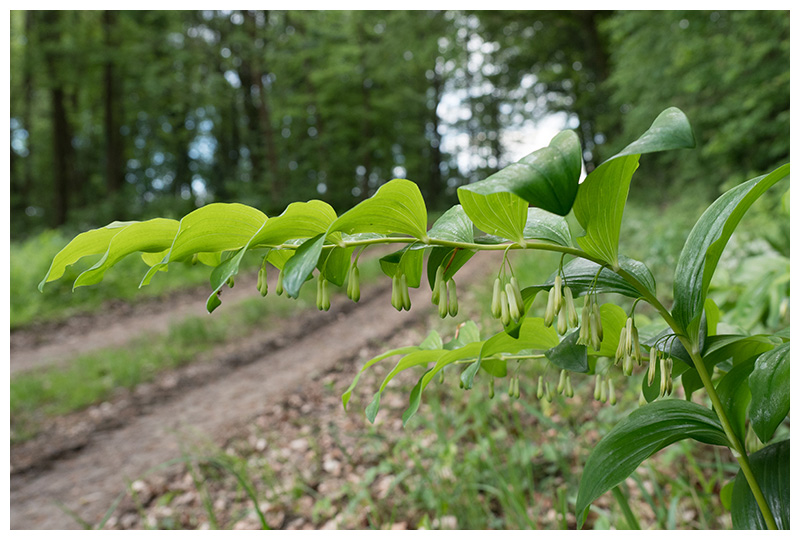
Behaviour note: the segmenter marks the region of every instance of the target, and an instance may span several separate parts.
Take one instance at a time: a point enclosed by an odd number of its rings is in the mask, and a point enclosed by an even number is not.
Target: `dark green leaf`
[[[790,526],[790,444],[788,439],[765,447],[749,456],[750,465],[756,480],[762,491],[779,529],[788,530]],[[733,525],[734,529],[763,530],[767,528],[766,523],[744,476],[740,469],[734,484],[731,508]]]
[[[695,143],[690,124],[683,112],[673,107],[662,112],[643,135],[616,155],[604,162],[589,174],[580,186],[575,200],[574,211],[576,218],[587,234],[577,239],[578,245],[588,253],[616,267],[618,263],[618,248],[621,223],[632,176],[638,166],[639,158],[641,154],[681,148],[692,148]]]
[[[761,441],[766,442],[770,440],[777,428],[789,412],[790,402],[790,344],[786,343],[776,348],[762,354],[757,358],[753,371],[749,378],[749,385],[752,396],[749,413],[753,429]]]
[[[564,216],[568,214],[575,199],[582,165],[580,143],[576,133],[572,131],[562,131],[553,138],[548,147],[536,151],[496,173],[485,180],[459,188],[459,199],[463,190],[468,190],[478,194],[485,195],[502,192],[512,193],[531,204],[552,213]],[[500,235],[516,240],[514,236]],[[482,230],[490,231],[478,225]]]
[[[731,423],[734,433],[740,441],[744,441],[746,433],[746,418],[747,408],[751,400],[751,394],[748,383],[748,378],[753,369],[755,362],[755,358],[750,359],[737,365],[721,378],[717,385],[716,390],[726,415]]]
[[[473,232],[473,225],[463,209],[461,205],[454,205],[443,214],[434,224],[428,232],[429,239],[457,242],[472,243],[474,239]]]
[[[428,259],[426,272],[430,288],[433,289],[435,280],[436,271],[439,266],[444,265],[446,269],[444,273],[444,280],[446,281],[454,277],[456,273],[475,253],[475,251],[464,249],[440,247],[435,247],[430,250],[430,254]]]
[[[321,233],[316,236],[307,240],[296,250],[294,255],[287,261],[283,269],[283,285],[287,295],[294,298],[298,297],[300,289],[307,279],[311,274],[318,263],[322,250],[325,238],[325,234]]]
[[[702,215],[691,231],[680,255],[675,272],[673,318],[689,332],[690,337],[697,336],[697,325],[711,280],[721,255],[731,235],[746,211],[767,189],[785,177],[789,175],[789,163],[766,175],[752,179],[730,190],[717,199]]]
[[[576,344],[580,332],[577,330],[567,336],[556,346],[545,352],[547,359],[559,368],[579,373],[585,373],[589,371],[587,348],[585,345],[580,345]]]
[[[680,400],[662,400],[645,405],[635,410],[625,419],[614,427],[594,448],[586,464],[580,483],[576,506],[579,528],[583,525],[587,515],[589,505],[598,497],[624,480],[646,459],[656,452],[677,441],[690,438],[709,444],[727,445],[727,439],[716,415],[711,411],[697,404]]]
[[[406,274],[409,287],[420,287],[422,270],[424,261],[424,250],[414,250],[406,246],[400,250],[385,256],[380,259],[380,266],[385,275],[391,277],[399,274]]]
[[[355,248],[351,247],[345,248],[333,247],[320,257],[318,264],[318,268],[322,271],[326,280],[337,286],[342,286],[346,279],[350,266],[352,254]]]
[[[528,211],[527,219],[523,233],[524,238],[543,240],[567,247],[572,246],[572,237],[566,220],[562,217],[543,210],[539,208],[531,207]]]
[[[638,298],[642,295],[630,284],[610,269],[604,267],[599,273],[600,265],[582,258],[575,258],[563,266],[564,278],[564,285],[569,286],[576,297],[584,295],[594,286],[597,293],[615,293],[634,298]],[[655,296],[655,282],[651,272],[643,263],[626,257],[620,257],[620,267],[627,272],[641,284],[649,292]],[[541,287],[549,289],[553,285],[556,274],[555,271]]]

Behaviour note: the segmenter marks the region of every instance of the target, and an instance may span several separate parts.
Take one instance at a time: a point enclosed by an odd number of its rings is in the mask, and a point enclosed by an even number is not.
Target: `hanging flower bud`
[[[579,323],[578,315],[574,303],[574,301],[571,289],[565,286],[564,291],[565,304],[566,308],[568,317],[568,322],[571,327],[577,327]]]
[[[198,253],[194,253],[192,256],[191,262],[192,266],[195,266],[199,261],[199,257]]]
[[[509,397],[513,397],[515,393],[514,386],[515,376],[512,376],[509,382],[509,385],[507,393]]]
[[[352,287],[350,298],[352,301],[357,302],[360,300],[360,272],[358,267],[354,266],[351,272],[351,275],[349,283]]]
[[[615,390],[613,385],[613,381],[610,377],[608,380],[608,389],[609,401],[610,405],[614,406],[617,402],[617,398],[615,392]]]
[[[601,377],[599,374],[595,376],[595,381],[594,398],[596,401],[600,401],[601,395]]]
[[[323,310],[323,284],[322,286],[323,280],[322,275],[320,274],[317,281],[316,305],[316,308],[321,311]]]
[[[331,308],[330,295],[328,285],[328,281],[323,278],[322,281],[322,310],[327,311]]]
[[[568,373],[566,377],[564,395],[569,398],[573,397],[574,393],[573,388],[571,384],[571,379],[569,373]]]
[[[490,378],[489,399],[493,399],[495,395],[495,379],[494,377],[490,377]]]
[[[444,267],[440,266],[437,269],[434,282],[434,286],[431,299],[434,305],[440,305],[440,300],[441,290],[444,285]]]
[[[230,276],[227,281],[227,284],[229,288],[233,288],[235,283],[234,277],[232,276]]]
[[[505,291],[508,304],[509,308],[509,314],[511,318],[514,322],[518,322],[521,317],[520,308],[517,302],[512,285],[508,282],[505,287]]]
[[[537,398],[541,400],[544,396],[544,385],[543,376],[539,374],[537,385]]]
[[[505,291],[500,291],[501,316],[502,325],[507,326],[510,324],[511,320],[508,297]]]
[[[283,286],[283,275],[282,268],[279,272],[277,280],[276,289],[276,293],[278,296],[282,295],[284,291]]]
[[[557,331],[559,335],[564,335],[568,331],[568,327],[566,309],[562,309],[559,313],[557,317]]]
[[[493,318],[497,319],[501,319],[501,302],[500,298],[501,288],[501,281],[499,277],[495,279],[493,286],[493,290],[491,306],[491,313]]]
[[[559,273],[555,278],[553,290],[554,290],[554,316],[558,314],[561,308],[562,304],[562,279]]]
[[[638,330],[634,325],[632,329],[633,334],[632,341],[633,348],[632,355],[638,366],[641,366],[642,362],[641,349],[638,336]]]
[[[411,306],[409,291],[406,274],[402,274],[400,278],[400,290],[401,294],[402,306],[406,311],[410,310]]]
[[[603,339],[603,331],[602,320],[597,302],[594,302],[592,306],[592,327],[596,329],[597,338],[600,343]],[[599,346],[594,348],[599,350]]]
[[[449,305],[449,313],[451,317],[455,317],[458,312],[458,305],[456,285],[453,279],[451,278],[448,283],[448,287],[449,297],[448,301]]]
[[[562,369],[560,373],[559,380],[558,384],[556,388],[556,392],[559,394],[562,394],[564,390],[566,381],[567,371],[568,370]]]
[[[590,308],[586,304],[582,310],[581,324],[579,332],[579,338],[577,342],[578,344],[589,345],[591,342],[591,325]]]
[[[620,334],[618,345],[616,350],[615,357],[616,362],[618,362],[624,358],[626,351],[625,347],[626,341],[627,331],[625,327],[622,327]]]
[[[447,317],[449,309],[448,308],[448,299],[447,286],[446,282],[442,281],[439,298],[438,310],[439,316],[443,319]]]
[[[521,313],[524,308],[524,302],[518,282],[515,276],[511,276],[510,283],[512,287],[516,301]]]
[[[629,376],[633,373],[633,362],[634,364],[633,356],[627,353],[625,353],[623,360],[623,371],[624,375]]]
[[[660,397],[667,393],[668,385],[667,380],[668,382],[669,378],[667,374],[666,363],[666,358],[662,358],[660,363],[661,373],[659,396]]]
[[[658,349],[653,345],[650,350],[648,372],[647,376],[648,386],[652,386],[655,377],[656,371],[656,363],[660,357]]]
[[[626,333],[625,350],[627,354],[631,354],[633,347],[633,319],[629,316],[626,321]]]
[[[392,289],[391,304],[397,311],[401,311],[403,306],[402,301],[402,295],[400,289],[400,281],[399,276],[395,275],[392,278]]]
[[[520,393],[520,386],[519,377],[516,377],[514,383],[514,395],[515,399],[519,399],[521,394]]]
[[[553,396],[549,382],[545,382],[544,387],[544,398],[547,402],[551,402],[553,398]]]
[[[551,288],[548,294],[548,299],[544,317],[544,324],[546,327],[550,327],[554,321],[555,315],[555,288]]]
[[[607,401],[608,396],[607,395],[607,385],[605,380],[603,380],[600,385],[600,397],[599,401],[603,403]]]
[[[594,350],[599,351],[601,347],[601,343],[602,339],[600,335],[601,328],[597,324],[594,317],[591,317],[590,336],[590,340],[591,346]]]

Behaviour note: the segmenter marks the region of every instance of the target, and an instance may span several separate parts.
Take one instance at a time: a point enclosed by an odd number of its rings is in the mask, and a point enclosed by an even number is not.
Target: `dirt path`
[[[284,320],[282,325],[298,327],[309,332],[305,337],[276,342],[250,341],[222,354],[245,356],[247,361],[222,363],[186,383],[151,401],[147,406],[136,408],[105,429],[91,429],[73,450],[49,457],[46,468],[29,465],[27,471],[11,475],[11,527],[36,529],[77,528],[77,522],[53,505],[57,500],[90,523],[98,523],[128,479],[133,479],[155,466],[180,455],[180,433],[193,432],[218,440],[248,419],[299,389],[313,375],[354,357],[360,349],[373,342],[390,338],[399,328],[424,321],[432,311],[427,288],[411,291],[413,309],[399,314],[388,305],[389,295],[384,283],[384,289],[363,294],[361,303],[345,312],[340,301],[329,313]],[[460,290],[484,276],[493,265],[491,257],[480,257],[486,264],[474,260],[458,273]],[[253,289],[242,282],[242,290]],[[131,327],[120,320],[121,328]],[[173,312],[167,320],[173,320],[177,315]]]
[[[81,315],[62,323],[40,325],[35,328],[11,332],[11,374],[51,365],[62,365],[74,357],[101,348],[122,346],[139,336],[165,333],[172,322],[191,316],[201,316],[207,313],[205,305],[209,290],[208,285],[171,295],[165,299],[156,299],[145,301],[133,306],[123,303],[113,303],[103,310],[102,315]],[[239,275],[234,289],[223,288],[223,304],[214,313],[223,312],[242,300],[256,296],[256,273]]]

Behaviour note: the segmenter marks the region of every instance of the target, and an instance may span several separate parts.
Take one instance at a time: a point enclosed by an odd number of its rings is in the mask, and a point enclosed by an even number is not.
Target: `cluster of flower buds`
[[[518,375],[512,375],[512,376],[509,382],[508,396],[519,400],[520,394],[520,388],[519,379]]]
[[[524,304],[517,278],[513,276],[508,280],[502,279],[498,277],[494,280],[493,293],[491,305],[491,313],[494,318],[501,320],[504,326],[508,326],[512,320],[516,323],[520,320],[523,314]]]
[[[227,284],[229,288],[233,288],[235,284],[235,281],[233,276],[230,276],[227,280]]]
[[[316,306],[321,311],[327,311],[331,308],[330,295],[328,288],[328,281],[323,276],[321,272],[320,273],[317,284],[317,289]]]
[[[558,394],[562,394],[569,398],[569,397],[573,397],[574,394],[569,373],[567,370],[562,369],[560,375],[558,384],[556,390]]]
[[[357,303],[360,299],[360,274],[357,266],[355,264],[351,266],[348,274],[347,289],[347,294],[348,298]]]
[[[391,302],[392,306],[399,311],[406,310],[410,310],[411,304],[406,274],[401,274],[392,276],[392,289]]]
[[[579,337],[576,343],[590,346],[595,350],[599,350],[603,339],[603,329],[602,322],[596,295],[586,294],[582,310]]]
[[[456,285],[452,277],[447,281],[444,280],[444,267],[438,266],[435,278],[431,300],[433,304],[438,306],[438,313],[441,318],[446,318],[448,314],[452,317],[456,316],[458,312],[458,302]]]
[[[659,365],[661,374],[659,396],[669,395],[673,390],[672,373],[673,362],[672,357],[660,350],[655,345],[650,349],[648,373],[647,376],[648,385],[652,385],[654,381],[656,373],[656,365]]]
[[[642,358],[640,345],[638,335],[638,331],[633,321],[632,317],[629,317],[626,322],[620,333],[619,343],[615,355],[615,365],[622,362],[622,371],[626,376],[630,376],[633,371],[633,362],[635,361],[637,365],[642,365]]]
[[[574,303],[573,295],[571,289],[567,286],[562,288],[562,279],[560,275],[557,275],[554,282],[554,286],[549,290],[547,305],[545,311],[544,324],[549,327],[555,322],[557,330],[560,335],[566,334],[570,327],[577,327],[579,323],[578,316]]]
[[[257,280],[257,288],[262,297],[267,296],[268,292],[267,269],[265,261],[259,269]]]
[[[613,406],[617,404],[617,399],[612,377],[604,377],[598,374],[595,377],[594,399],[603,403],[607,402]]]

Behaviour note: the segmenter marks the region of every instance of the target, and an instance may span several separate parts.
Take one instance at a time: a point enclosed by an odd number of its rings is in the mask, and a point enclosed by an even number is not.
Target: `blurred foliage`
[[[343,211],[393,177],[416,180],[432,207],[447,208],[458,185],[481,179],[509,163],[509,149],[526,148],[539,120],[553,116],[581,135],[587,171],[641,133],[656,112],[675,104],[693,120],[699,150],[651,160],[633,188],[635,194],[655,193],[654,186],[668,186],[674,194],[690,192],[707,200],[725,183],[736,183],[786,161],[789,147],[789,17],[786,11],[687,12],[539,11],[470,12],[454,11],[12,11],[11,16],[11,235],[17,239],[43,228],[67,224],[77,229],[101,226],[113,220],[179,216],[210,201],[241,201],[275,214],[291,201],[321,198]]]

